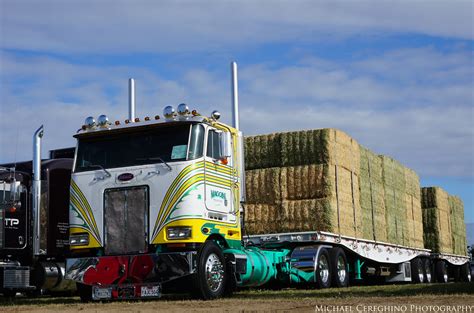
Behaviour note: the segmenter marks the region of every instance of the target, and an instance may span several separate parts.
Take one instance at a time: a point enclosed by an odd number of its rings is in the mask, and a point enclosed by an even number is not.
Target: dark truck
[[[7,297],[15,296],[19,292],[25,292],[31,294],[55,293],[75,290],[75,285],[64,279],[65,259],[68,253],[69,244],[68,240],[69,216],[69,187],[74,154],[74,149],[63,149],[50,151],[50,159],[41,160],[40,153],[43,127],[35,131],[33,161],[5,164],[0,165],[0,293]]]

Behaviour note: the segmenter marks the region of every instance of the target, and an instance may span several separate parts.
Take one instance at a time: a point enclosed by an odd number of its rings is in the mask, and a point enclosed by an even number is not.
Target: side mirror
[[[223,132],[219,133],[219,141],[220,153],[220,157],[221,159],[225,158],[228,158],[232,156],[232,140],[231,133],[227,132]]]

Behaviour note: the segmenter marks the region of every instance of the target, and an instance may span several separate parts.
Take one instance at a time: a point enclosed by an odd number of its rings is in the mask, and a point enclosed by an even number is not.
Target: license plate
[[[108,299],[112,298],[112,288],[108,288],[94,287],[93,290],[93,299],[99,300],[104,299]]]
[[[159,297],[160,295],[160,286],[158,285],[154,286],[142,286],[141,289],[141,297]]]

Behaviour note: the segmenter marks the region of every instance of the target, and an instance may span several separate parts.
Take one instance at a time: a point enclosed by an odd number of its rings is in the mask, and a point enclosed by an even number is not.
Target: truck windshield
[[[105,132],[104,136],[97,136],[80,138],[78,144],[75,172],[91,171],[100,168],[106,169],[166,162],[166,163],[194,159],[202,156],[204,137],[204,127],[199,124],[184,124],[171,126],[131,132],[112,134]]]

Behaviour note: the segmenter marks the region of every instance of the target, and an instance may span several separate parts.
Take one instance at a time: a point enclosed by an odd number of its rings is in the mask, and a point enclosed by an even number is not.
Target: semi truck
[[[169,291],[186,291],[202,299],[214,299],[231,294],[236,288],[266,286],[288,287],[300,286],[324,288],[346,286],[350,283],[397,282],[429,283],[433,281],[446,282],[452,278],[469,281],[468,258],[461,255],[435,254],[429,250],[351,237],[318,230],[301,232],[249,235],[245,233],[245,169],[243,135],[239,128],[237,66],[235,62],[231,63],[232,76],[232,127],[220,122],[220,113],[215,110],[209,118],[183,104],[165,107],[162,116],[140,118],[135,116],[135,84],[133,78],[129,82],[129,117],[124,121],[111,122],[107,116],[89,117],[76,135],[77,143],[70,190],[70,256],[66,261],[66,278],[75,281],[82,301],[120,299],[155,298]]]
[[[44,131],[42,126],[34,133],[33,156],[33,161],[4,164],[0,165],[0,293],[8,297],[14,296],[19,292],[24,292],[31,295],[49,293],[55,293],[75,290],[75,284],[64,279],[65,269],[65,259],[69,251],[68,229],[69,225],[69,184],[73,160],[73,149],[52,150],[50,159],[42,160],[40,155],[41,141]]]

